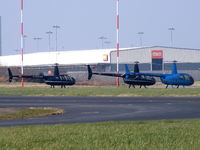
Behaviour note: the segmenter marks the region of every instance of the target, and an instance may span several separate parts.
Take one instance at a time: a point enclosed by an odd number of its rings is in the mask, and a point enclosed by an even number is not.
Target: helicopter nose
[[[191,77],[190,76],[191,85],[194,84],[194,79]]]
[[[76,82],[75,78],[72,77],[72,81],[74,85]]]
[[[156,83],[156,79],[154,78],[152,78],[153,82],[154,85]]]

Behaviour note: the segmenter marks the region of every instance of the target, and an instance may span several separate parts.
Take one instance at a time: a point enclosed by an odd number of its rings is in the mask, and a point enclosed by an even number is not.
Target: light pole
[[[45,33],[48,34],[48,41],[49,51],[50,53],[51,47],[51,35],[54,33],[52,31],[49,31]]]
[[[167,29],[170,31],[171,41],[171,46],[173,46],[173,31],[176,29],[172,27]]]
[[[100,39],[102,42],[102,50],[104,47],[104,40],[107,39],[106,37],[102,36],[97,39]]]
[[[56,43],[55,48],[57,53],[57,39],[58,41],[57,36],[57,30],[61,27],[57,25],[54,25],[53,28],[55,28],[56,38]]]
[[[24,44],[23,48],[24,46],[24,52],[25,50],[25,45],[26,47],[25,42],[26,37],[27,39],[27,35],[23,35],[23,46]]]
[[[55,25],[52,27],[55,28],[56,38],[56,43],[55,47],[56,51],[56,65],[57,63],[57,59],[58,55],[57,50],[57,39],[58,41],[57,36],[57,30],[61,28],[59,27],[61,26]]]
[[[39,41],[43,39],[39,37],[35,37],[33,38],[36,42],[37,51],[39,52]]]
[[[110,41],[106,41],[103,43],[107,44],[107,48],[109,48],[109,46],[108,45],[112,43]]]
[[[119,50],[120,46],[119,41],[119,0],[116,0],[116,60],[117,64],[116,62],[117,66],[117,73],[119,73]],[[119,77],[116,77],[116,85],[118,88],[119,84]]]
[[[141,48],[143,44],[142,37],[144,33],[145,32],[138,32],[140,43]]]
[[[23,76],[24,70],[23,67],[23,58],[24,44],[24,29],[23,16],[24,2],[23,0],[20,0],[20,7],[21,21],[20,25],[21,35],[21,76]],[[24,81],[23,77],[21,79],[21,86],[23,89],[24,85]]]

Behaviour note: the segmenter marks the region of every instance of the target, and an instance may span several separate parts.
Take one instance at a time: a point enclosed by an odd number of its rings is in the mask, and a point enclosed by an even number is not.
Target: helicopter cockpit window
[[[191,77],[188,75],[184,75],[185,79],[186,80],[190,80]]]
[[[70,76],[64,75],[66,76],[64,76],[66,81],[69,80],[70,80]]]
[[[153,78],[149,76],[145,76],[145,78],[151,80]]]
[[[185,80],[185,78],[182,74],[181,76],[180,74],[179,79],[184,80]]]
[[[63,81],[64,80],[63,76],[60,76],[60,80]]]

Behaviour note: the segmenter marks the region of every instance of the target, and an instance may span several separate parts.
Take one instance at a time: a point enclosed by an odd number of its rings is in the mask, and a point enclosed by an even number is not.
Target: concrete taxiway
[[[10,108],[17,107],[15,108],[36,107],[54,107],[64,109],[65,113],[62,115],[57,115],[25,119],[13,120],[4,120],[0,121],[0,126],[7,126],[30,125],[37,125],[56,124],[75,123],[98,122],[108,121],[143,120],[149,120],[172,119],[179,119],[196,118],[200,118],[200,97],[196,97],[192,98],[190,97],[186,98],[170,97],[38,97],[4,96],[0,96],[0,108]]]

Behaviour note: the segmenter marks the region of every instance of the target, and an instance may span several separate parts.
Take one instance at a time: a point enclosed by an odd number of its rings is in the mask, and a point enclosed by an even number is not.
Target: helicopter
[[[180,85],[184,87],[185,86],[189,86],[193,84],[194,82],[194,80],[192,76],[186,73],[178,73],[177,71],[177,67],[176,65],[177,61],[173,61],[172,65],[172,69],[171,74],[167,74],[153,73],[138,73],[140,74],[150,76],[156,77],[160,77],[161,82],[164,84],[166,84],[166,88],[168,88],[169,85],[176,86],[177,86],[178,89]]]
[[[13,75],[10,68],[8,68],[9,82],[12,82],[12,79],[15,78],[19,78],[36,79],[40,79],[44,80],[44,84],[45,82],[48,86],[49,84],[51,88],[55,88],[55,86],[61,86],[61,88],[66,88],[66,86],[70,86],[75,84],[76,82],[75,78],[67,74],[61,74],[60,75],[59,70],[57,63],[54,67],[54,74],[52,75]]]
[[[105,73],[97,72],[93,72],[90,66],[91,65],[87,65],[88,69],[88,80],[90,80],[91,79],[93,74],[96,75],[108,76],[115,77],[119,77],[123,78],[124,83],[129,85],[127,86],[130,88],[132,85],[135,89],[136,84],[137,85],[141,88],[143,85],[146,89],[146,86],[154,85],[156,82],[157,81],[153,77],[146,75],[140,75],[139,70],[138,62],[135,62],[134,68],[134,72],[130,72],[129,68],[127,64],[125,64],[125,73],[121,74],[122,73]]]

